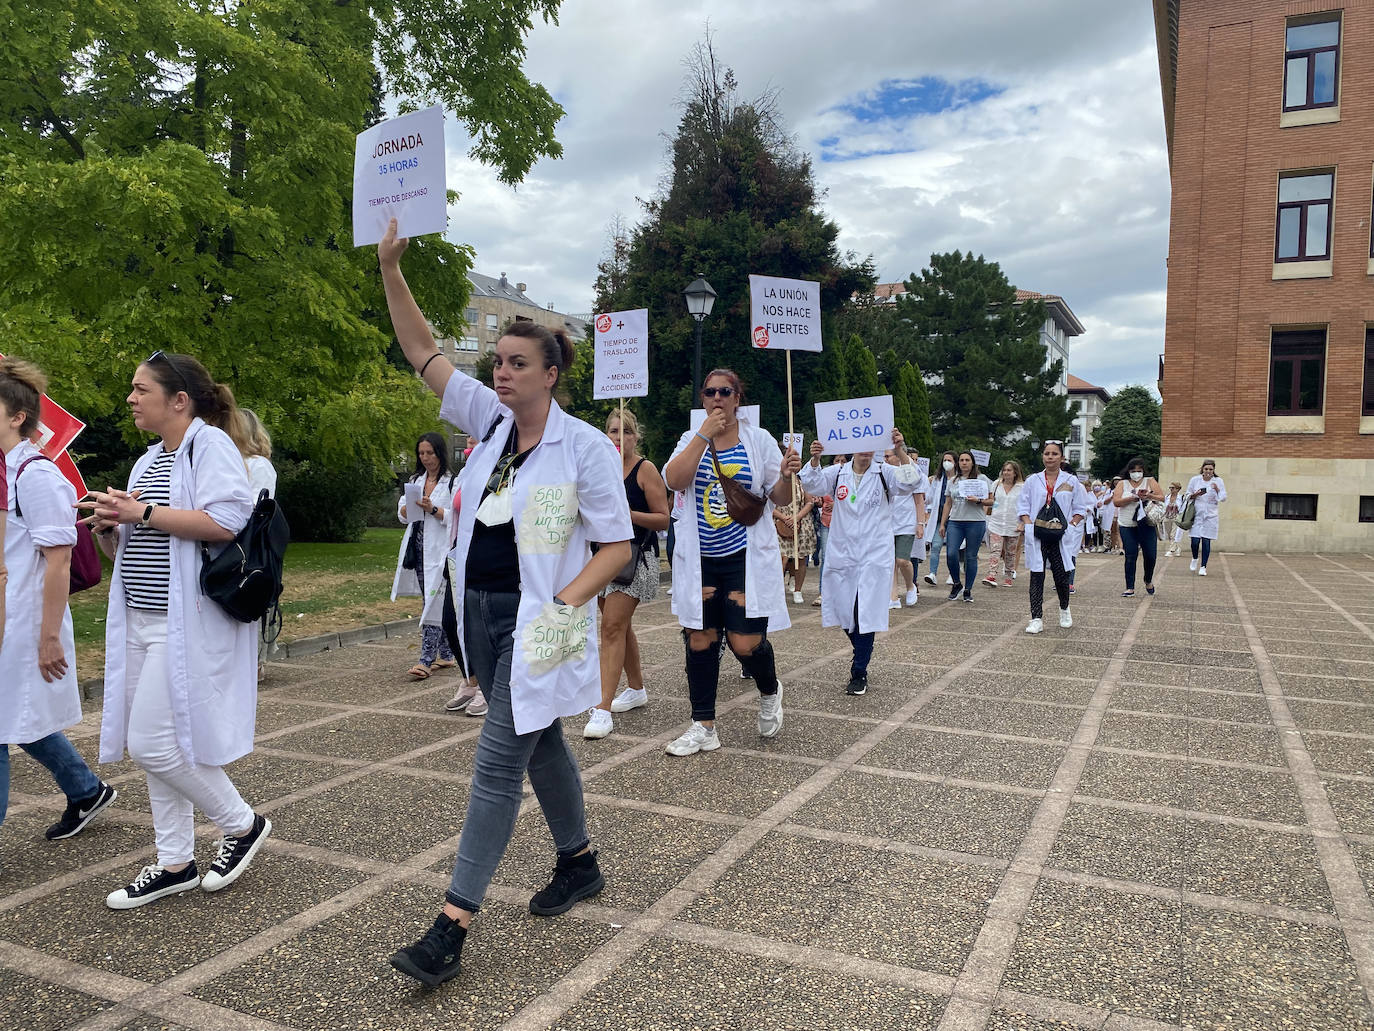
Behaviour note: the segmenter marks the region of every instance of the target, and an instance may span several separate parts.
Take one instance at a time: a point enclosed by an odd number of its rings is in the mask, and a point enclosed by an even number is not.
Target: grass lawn
[[[420,598],[402,598],[393,603],[388,600],[404,527],[380,529],[368,529],[360,542],[353,544],[298,543],[288,546],[281,604],[284,622],[281,643],[326,632],[420,615]],[[101,585],[71,598],[76,643],[78,675],[82,680],[103,673],[105,626],[110,574],[108,560]]]

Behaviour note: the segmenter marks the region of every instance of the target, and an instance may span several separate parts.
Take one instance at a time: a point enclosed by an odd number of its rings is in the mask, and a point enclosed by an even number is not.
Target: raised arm
[[[389,221],[388,230],[378,245],[378,257],[394,332],[405,356],[435,394],[442,398],[446,387],[455,370],[439,351],[428,324],[412,295],[400,269],[400,259],[408,245],[408,238],[397,238],[397,219]]]

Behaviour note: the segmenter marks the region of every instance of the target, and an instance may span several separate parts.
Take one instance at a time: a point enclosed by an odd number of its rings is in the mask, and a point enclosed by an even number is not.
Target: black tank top
[[[632,512],[648,513],[652,511],[648,503],[646,494],[637,479],[638,470],[646,459],[641,457],[624,479],[624,486],[629,507]],[[657,534],[647,528],[634,526],[635,544],[642,549],[651,547],[657,554],[658,548]]]

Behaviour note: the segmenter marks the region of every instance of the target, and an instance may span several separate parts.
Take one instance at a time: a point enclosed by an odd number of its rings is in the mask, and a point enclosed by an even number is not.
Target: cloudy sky
[[[666,167],[666,141],[679,119],[685,57],[709,23],[719,59],[735,70],[744,97],[776,88],[782,115],[813,162],[825,210],[841,227],[841,248],[874,257],[882,282],[901,280],[924,267],[933,251],[972,250],[1000,263],[1015,286],[1063,296],[1087,331],[1073,342],[1069,372],[1100,385],[1153,384],[1163,339],[1169,188],[1153,24],[1148,0],[905,0],[794,0],[786,4],[707,0],[567,0],[558,26],[540,25],[531,36],[527,69],[568,111],[557,130],[565,156],[539,164],[515,190],[468,156],[462,134],[450,132],[450,186],[462,194],[451,214],[451,237],[475,246],[478,271],[528,283],[531,298],[569,312],[589,311],[595,270],[613,217],[639,221],[639,199],[654,195]]]

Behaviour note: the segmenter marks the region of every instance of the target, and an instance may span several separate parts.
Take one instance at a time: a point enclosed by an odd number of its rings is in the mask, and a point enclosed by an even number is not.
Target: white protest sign
[[[929,457],[922,456],[916,459],[915,463],[920,473],[924,476],[929,476],[929,465],[930,461]]]
[[[784,432],[782,435],[782,443],[784,451],[790,448],[794,449],[801,456],[804,442],[804,434],[800,433],[790,433]]]
[[[420,482],[407,482],[404,486],[404,500],[406,512],[406,522],[411,523],[417,523],[423,520],[425,512],[419,503],[422,496],[423,486]]]
[[[355,155],[353,194],[353,233],[355,246],[378,243],[385,233],[390,217],[398,219],[398,235],[405,238],[447,230],[444,129],[443,106],[436,105],[382,122],[358,134]]]
[[[990,453],[986,451],[971,450],[971,454],[977,466],[981,468],[987,468],[990,461]]]
[[[620,397],[644,396],[648,394],[648,349],[647,308],[627,311],[598,314],[594,320],[594,399]]]
[[[988,483],[982,479],[960,479],[957,484],[957,493],[966,500],[985,500],[988,495]]]
[[[890,444],[894,420],[891,394],[842,401],[818,403],[814,405],[818,437],[826,454],[862,452],[877,450],[880,455]]]
[[[754,347],[775,350],[794,350],[818,352],[822,351],[819,283],[750,274],[752,340]]]
[[[737,411],[737,417],[756,427],[760,427],[760,407],[756,405],[741,405]],[[704,409],[692,409],[690,415],[690,426],[693,431],[698,431],[704,423],[706,418],[706,413]]]

